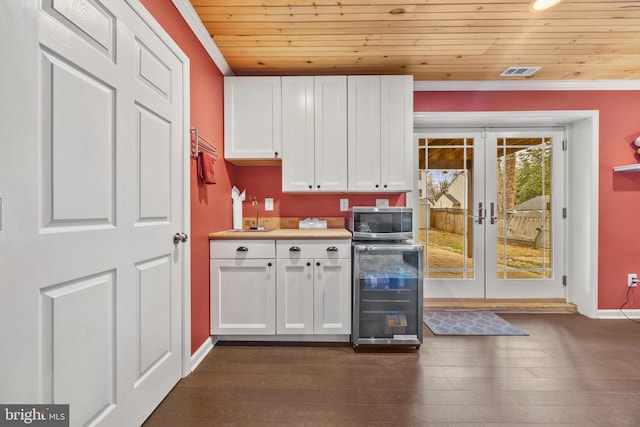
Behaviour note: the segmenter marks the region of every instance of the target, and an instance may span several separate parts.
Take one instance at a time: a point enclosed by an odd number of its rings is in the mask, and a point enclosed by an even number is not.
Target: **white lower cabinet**
[[[277,334],[311,334],[315,335],[332,334],[351,334],[351,317],[350,242],[320,241],[294,241],[282,240],[276,242],[277,266],[276,303],[277,307],[276,330]]]
[[[351,240],[267,240],[263,241],[241,240],[214,240],[210,242],[211,264],[211,335],[234,335],[293,335],[310,337],[322,335],[350,335],[351,329]]]
[[[239,241],[212,241],[210,245],[211,261],[210,283],[211,287],[211,312],[210,329],[212,335],[275,335],[275,288],[276,278],[275,255],[275,241]]]

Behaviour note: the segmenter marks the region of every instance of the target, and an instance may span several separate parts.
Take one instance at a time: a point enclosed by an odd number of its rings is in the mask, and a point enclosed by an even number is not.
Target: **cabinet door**
[[[275,334],[275,259],[211,259],[211,335],[271,335]]]
[[[314,267],[314,334],[351,334],[351,259],[316,259]]]
[[[347,145],[347,76],[327,76],[325,77],[315,77],[314,93],[315,109],[314,131],[315,135],[315,189],[319,191],[347,191],[347,160],[348,156]]]
[[[413,76],[381,76],[381,116],[380,120],[381,134],[381,146],[380,183],[382,191],[412,191],[413,173],[416,169],[413,164]]]
[[[283,191],[309,191],[314,189],[314,77],[282,77],[283,137],[283,148],[286,153],[282,161],[282,185]]]
[[[276,334],[314,334],[313,300],[314,296],[313,285],[313,275],[314,267],[311,259],[278,259],[277,264],[277,294],[276,298],[277,312],[276,317],[277,321]]]
[[[353,191],[377,191],[380,187],[380,76],[348,76],[348,115],[349,119],[348,128],[348,190]]]
[[[280,157],[282,140],[281,83],[280,77],[232,77],[224,78],[224,101],[225,159],[272,159]]]

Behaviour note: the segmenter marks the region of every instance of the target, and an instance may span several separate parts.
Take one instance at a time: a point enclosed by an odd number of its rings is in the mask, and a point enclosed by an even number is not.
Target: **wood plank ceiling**
[[[521,77],[498,77],[508,67],[543,67],[530,80],[621,80],[640,79],[640,1],[596,0],[565,0],[548,11],[533,11],[530,6],[531,0],[426,0],[410,2],[395,0],[190,0],[193,6],[232,69],[236,75],[413,74],[416,81],[524,79]]]

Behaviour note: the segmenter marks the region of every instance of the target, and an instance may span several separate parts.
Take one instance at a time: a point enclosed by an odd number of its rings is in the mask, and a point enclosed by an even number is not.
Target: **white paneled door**
[[[8,0],[0,4],[0,35],[4,41],[2,48],[0,115],[3,123],[0,138],[0,278],[1,282],[0,313],[0,403],[69,403],[71,426],[91,424],[127,426],[140,425],[180,378],[182,370],[182,295],[184,260],[187,245],[173,235],[186,232],[184,219],[185,114],[183,90],[186,59],[172,47],[145,22],[150,17],[137,1],[53,0]]]

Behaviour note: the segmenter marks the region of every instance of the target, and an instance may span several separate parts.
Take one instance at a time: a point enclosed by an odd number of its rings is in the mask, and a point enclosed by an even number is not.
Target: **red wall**
[[[630,144],[640,133],[640,115],[637,110],[640,103],[640,91],[541,91],[483,92],[415,92],[414,97],[414,111],[421,112],[566,110],[599,110],[600,117],[599,154],[599,212],[598,309],[618,309],[624,301],[627,291],[627,273],[640,273],[640,221],[636,221],[637,213],[635,209],[640,207],[640,173],[613,173],[614,166],[634,163],[638,161]],[[625,308],[640,308],[640,298],[631,291],[630,303]],[[580,141],[572,141],[569,149],[580,150]]]
[[[210,335],[209,328],[209,258],[208,233],[230,228],[232,223],[231,216],[230,179],[234,174],[234,168],[223,161],[223,76],[183,19],[170,0],[142,0],[143,4],[168,33],[190,59],[190,126],[198,128],[201,135],[216,145],[220,158],[215,164],[216,184],[204,185],[197,178],[196,160],[191,160],[191,228],[190,232],[191,252],[191,352],[195,352]]]
[[[343,217],[348,221],[348,212],[341,212],[339,208],[339,202],[341,198],[349,199],[349,206],[372,206],[376,204],[376,199],[389,199],[389,206],[405,206],[405,194],[382,193],[374,194],[324,194],[320,193],[306,194],[300,194],[282,193],[282,170],[280,166],[258,166],[252,167],[244,166],[238,168],[234,184],[241,191],[246,189],[246,197],[256,197],[259,202],[260,218],[277,217]],[[274,198],[274,211],[264,212],[264,197]],[[245,202],[243,209],[243,216],[248,218],[256,214],[249,203]]]

